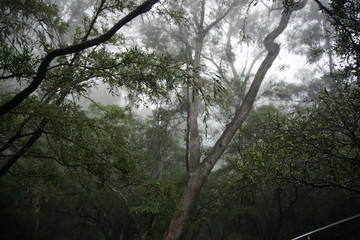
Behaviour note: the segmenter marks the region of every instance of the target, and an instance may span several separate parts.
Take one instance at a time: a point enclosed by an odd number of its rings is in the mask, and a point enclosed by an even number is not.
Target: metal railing
[[[360,214],[358,214],[351,217],[341,220],[325,226],[314,230],[299,236],[291,239],[292,240],[297,240],[305,237],[309,237],[306,239],[310,240],[310,235],[314,234],[315,233],[323,230],[334,226],[345,222],[348,221],[349,221],[358,217],[360,217]]]

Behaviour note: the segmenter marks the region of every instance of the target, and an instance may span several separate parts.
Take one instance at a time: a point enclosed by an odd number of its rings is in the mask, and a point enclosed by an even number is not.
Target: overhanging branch
[[[136,9],[131,12],[114,25],[110,30],[96,38],[63,48],[53,50],[46,55],[42,61],[39,67],[36,75],[33,80],[28,87],[21,91],[17,94],[10,100],[0,107],[0,118],[5,114],[20,104],[31,94],[38,88],[44,79],[48,71],[48,68],[51,62],[57,57],[75,53],[98,45],[103,43],[111,39],[115,35],[117,31],[121,29],[124,25],[128,23],[138,16],[150,10],[154,4],[155,4],[160,0],[146,0],[143,4],[139,5]]]

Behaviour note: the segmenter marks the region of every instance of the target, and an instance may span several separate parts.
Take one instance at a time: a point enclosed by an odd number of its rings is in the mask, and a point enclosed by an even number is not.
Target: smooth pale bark
[[[0,107],[0,118],[5,114],[20,104],[31,94],[37,89],[45,78],[48,71],[48,68],[52,61],[57,57],[75,53],[96,46],[105,42],[111,39],[123,26],[131,21],[138,16],[150,10],[154,4],[160,1],[158,0],[147,0],[139,6],[134,10],[128,14],[118,22],[108,31],[102,35],[93,39],[81,42],[81,43],[69,46],[64,48],[56,49],[50,52],[45,56],[40,65],[37,71],[37,74],[29,85],[29,86],[24,89],[17,94],[11,99]]]
[[[32,214],[33,236],[33,240],[38,240],[42,239],[41,236],[41,226],[40,221],[41,223],[40,214],[41,206],[42,190],[41,185],[38,183],[31,187],[31,200]]]
[[[328,23],[326,18],[324,17],[322,21],[323,21],[323,29],[325,40],[325,51],[327,54],[328,55],[329,73],[332,74],[334,73],[334,63],[331,48],[331,36],[330,31],[328,27]]]
[[[188,177],[198,168],[200,161],[201,156],[200,151],[200,139],[198,125],[198,112],[200,100],[199,93],[199,89],[201,86],[200,77],[198,72],[201,66],[201,61],[202,53],[204,42],[205,37],[212,28],[222,20],[226,17],[233,8],[239,1],[235,0],[227,10],[225,11],[209,25],[205,26],[205,10],[206,0],[201,0],[201,8],[199,21],[195,23],[197,30],[195,39],[194,50],[191,46],[184,29],[180,23],[179,25],[179,29],[182,35],[183,41],[187,50],[189,58],[191,62],[193,70],[193,75],[189,98],[188,123],[188,149],[187,164],[186,162]]]
[[[201,55],[203,47],[204,37],[203,31],[203,27],[201,24],[196,40],[195,47],[195,51],[193,65],[194,72],[192,85],[193,85],[190,96],[189,103],[189,125],[188,123],[189,131],[189,155],[187,164],[188,168],[187,170],[188,174],[196,170],[200,162],[200,139],[198,127],[198,118],[199,95],[197,87],[200,85],[200,78],[198,72],[199,67],[200,69],[201,59]]]
[[[252,107],[258,92],[260,86],[267,72],[278,55],[280,49],[279,45],[274,42],[277,37],[284,31],[288,24],[292,12],[303,8],[308,0],[304,0],[282,15],[281,19],[277,27],[265,37],[264,44],[267,51],[267,54],[257,71],[250,88],[240,108],[231,122],[226,127],[223,133],[205,159],[201,162],[196,170],[189,174],[188,182],[179,204],[179,208],[174,215],[164,239],[169,240],[174,240],[179,239],[188,221],[190,212],[200,192],[203,185],[206,181],[211,171],[227,147],[239,128],[240,128],[246,119]]]

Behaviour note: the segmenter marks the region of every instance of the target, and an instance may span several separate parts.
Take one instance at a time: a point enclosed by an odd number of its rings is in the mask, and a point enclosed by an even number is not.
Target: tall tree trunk
[[[230,6],[218,17],[211,23],[205,27],[205,11],[206,0],[201,0],[201,5],[200,18],[198,22],[196,22],[197,30],[195,41],[194,53],[194,57],[192,59],[192,49],[184,31],[184,28],[180,25],[179,29],[182,35],[189,57],[192,62],[193,72],[193,79],[191,92],[189,100],[188,123],[188,150],[189,156],[187,156],[187,170],[188,176],[197,169],[198,165],[199,165],[201,156],[200,151],[200,139],[198,127],[198,120],[199,96],[199,90],[201,86],[200,78],[199,74],[199,70],[201,66],[201,60],[204,41],[205,37],[210,30],[217,24],[226,17],[233,8],[238,4],[238,0],[234,0]]]
[[[33,233],[33,240],[40,240],[41,238],[41,234],[40,215],[41,203],[42,189],[40,184],[38,183],[31,187],[31,197],[32,217],[32,221],[33,229],[32,227]]]
[[[324,16],[323,23],[323,28],[325,39],[325,52],[326,52],[328,56],[329,72],[331,74],[335,73],[334,72],[334,64],[331,47],[331,35],[330,30],[328,26],[329,23],[328,23],[326,18]]]
[[[201,56],[203,45],[204,38],[203,36],[202,29],[200,29],[198,35],[196,39],[195,47],[195,51],[193,65],[194,72],[193,75],[193,80],[192,87],[190,95],[189,104],[189,118],[188,116],[189,121],[188,125],[189,129],[189,154],[188,161],[187,165],[188,167],[187,171],[188,175],[196,170],[200,162],[200,139],[198,127],[198,117],[199,99],[199,95],[198,88],[200,85],[200,79],[198,71],[200,67],[201,61]]]
[[[199,90],[201,86],[201,82],[199,74],[199,70],[201,67],[201,61],[202,53],[204,42],[205,37],[210,30],[217,24],[227,16],[231,10],[238,2],[237,0],[234,0],[230,7],[225,11],[209,25],[205,26],[205,10],[206,0],[201,0],[201,5],[200,18],[198,22],[196,22],[197,30],[194,49],[194,55],[191,46],[184,29],[180,23],[179,29],[182,35],[183,41],[187,50],[192,66],[193,70],[193,80],[191,86],[189,97],[188,125],[188,140],[187,149],[188,153],[186,167],[187,165],[187,171],[188,177],[197,169],[200,162],[201,155],[200,152],[200,139],[198,125],[198,112],[200,99],[199,98]]]
[[[179,239],[189,219],[190,212],[199,194],[211,171],[221,156],[228,146],[233,137],[246,119],[252,107],[258,92],[260,86],[267,72],[278,55],[280,48],[274,41],[285,29],[287,26],[292,12],[303,8],[308,0],[303,0],[287,11],[283,14],[277,27],[265,37],[264,44],[267,51],[267,55],[258,69],[250,88],[240,108],[231,122],[226,127],[226,128],[207,156],[194,171],[189,174],[189,178],[181,199],[179,203],[179,207],[176,211],[174,215],[164,239],[169,240],[174,240]]]

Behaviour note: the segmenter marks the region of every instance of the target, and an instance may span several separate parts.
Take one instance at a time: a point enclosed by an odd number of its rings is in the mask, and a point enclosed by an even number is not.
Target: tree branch
[[[239,3],[239,1],[237,0],[235,0],[223,14],[221,15],[213,22],[206,27],[203,32],[204,34],[204,35],[211,30],[212,26],[213,27],[228,15],[228,13],[232,10],[235,5]]]
[[[353,38],[353,33],[337,18],[334,15],[331,11],[331,10],[327,8],[318,0],[314,0],[318,5],[320,9],[333,19],[333,21],[345,31],[349,37],[349,38],[353,45],[355,49],[359,50],[358,43],[357,45]],[[354,22],[357,24],[359,23]]]
[[[254,102],[260,86],[268,70],[277,56],[280,49],[279,45],[274,42],[276,37],[285,30],[290,18],[290,15],[293,9],[291,8],[288,12],[283,14],[278,27],[266,36],[264,43],[268,53],[259,68],[255,76],[251,86],[240,108],[231,122],[227,126],[223,133],[203,161],[202,161],[194,172],[190,173],[189,179],[180,201],[178,210],[175,213],[164,239],[169,240],[179,239],[187,222],[188,222],[190,212],[199,194],[211,171],[226,149],[239,128],[240,128],[247,117]],[[303,8],[308,0],[303,0],[299,6]]]
[[[143,4],[139,5],[136,9],[131,12],[114,25],[109,31],[100,36],[93,39],[82,42],[78,44],[72,45],[64,48],[56,49],[48,53],[44,58],[41,63],[39,67],[36,75],[30,85],[23,90],[17,94],[10,100],[0,107],[0,118],[5,114],[20,104],[32,93],[37,89],[44,79],[48,71],[48,68],[51,62],[57,57],[75,53],[86,49],[103,43],[107,41],[112,38],[112,36],[126,24],[128,23],[138,16],[150,10],[154,4],[155,4],[160,0],[146,0]]]
[[[48,121],[46,120],[42,120],[39,125],[37,129],[34,133],[28,140],[25,144],[20,150],[16,152],[16,154],[11,157],[4,166],[1,167],[0,172],[0,178],[15,164],[17,160],[26,154],[37,140],[41,137],[43,130],[46,125]]]

